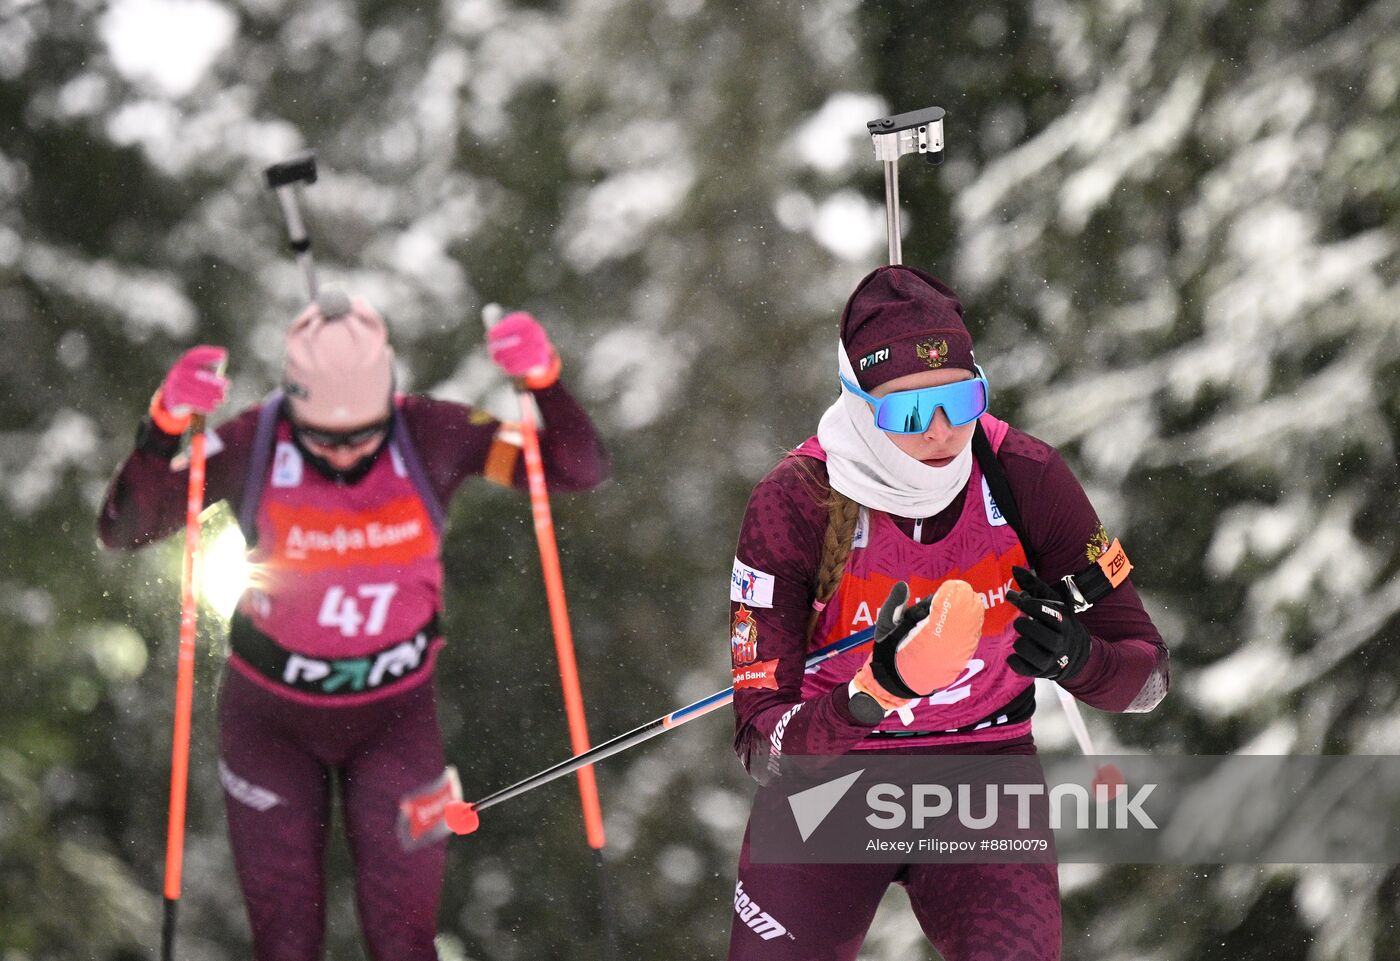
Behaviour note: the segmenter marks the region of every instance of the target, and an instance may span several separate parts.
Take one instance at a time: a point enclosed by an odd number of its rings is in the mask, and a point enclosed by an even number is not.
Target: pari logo
[[[891,351],[889,347],[885,347],[867,354],[860,358],[858,366],[860,371],[864,371],[869,368],[889,360],[891,355]]]
[[[731,577],[731,601],[740,602],[755,608],[769,608],[773,607],[774,576],[745,564],[735,557]]]

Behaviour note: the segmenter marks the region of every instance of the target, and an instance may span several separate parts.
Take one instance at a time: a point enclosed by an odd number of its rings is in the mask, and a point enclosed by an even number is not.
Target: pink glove
[[[527,312],[515,312],[506,316],[488,332],[488,350],[492,359],[507,376],[522,380],[529,389],[541,389],[554,383],[559,375],[560,361],[543,327]]]
[[[186,352],[172,367],[152,400],[150,412],[153,420],[162,431],[168,434],[182,434],[188,427],[193,413],[206,414],[213,412],[226,398],[229,381],[218,372],[227,359],[227,350],[221,347],[201,345]]]

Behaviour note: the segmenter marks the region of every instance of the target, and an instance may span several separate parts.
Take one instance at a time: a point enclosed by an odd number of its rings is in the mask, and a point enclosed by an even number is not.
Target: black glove
[[[924,696],[930,692],[917,692],[911,689],[900,674],[896,658],[900,645],[913,629],[928,616],[932,599],[932,594],[905,609],[909,594],[908,583],[901,581],[896,583],[883,603],[876,620],[871,661],[872,676],[888,693],[907,699]]]
[[[1011,669],[1020,675],[1064,681],[1070,678],[1081,669],[1090,652],[1090,636],[1075,615],[1073,605],[1063,588],[1047,584],[1031,571],[1015,566],[1012,572],[1021,591],[1008,591],[1007,599],[1025,615],[1012,624],[1018,634],[1007,662]]]
[[[900,645],[914,628],[928,616],[932,595],[905,609],[910,592],[907,583],[900,581],[893,586],[878,614],[874,630],[874,643],[869,663],[870,674],[886,698],[892,696],[906,700],[922,696],[908,687],[899,674],[896,658]],[[861,689],[848,703],[853,716],[862,723],[875,724],[884,718],[885,710],[873,694]]]

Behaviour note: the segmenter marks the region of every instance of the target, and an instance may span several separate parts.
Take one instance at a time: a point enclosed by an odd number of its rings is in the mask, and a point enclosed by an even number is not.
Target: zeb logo
[[[859,362],[859,370],[863,371],[870,367],[889,360],[891,355],[889,346],[870,353],[862,357]]]
[[[787,933],[787,929],[757,904],[750,899],[743,889],[743,884],[741,880],[736,883],[734,902],[736,915],[756,934],[764,940],[771,940]]]

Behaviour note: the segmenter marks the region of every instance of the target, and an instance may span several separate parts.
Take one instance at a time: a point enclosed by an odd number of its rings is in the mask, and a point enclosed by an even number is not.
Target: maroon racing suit
[[[1035,556],[1039,575],[1049,583],[1084,570],[1110,542],[1080,485],[1054,448],[985,414],[982,421],[1019,511],[1028,543],[1024,546],[998,510],[977,463],[964,490],[938,515],[919,519],[892,516],[862,507],[841,587],[824,607],[813,603],[828,519],[825,456],[814,437],[784,459],[757,485],[750,498],[738,543],[731,587],[735,673],[736,750],[746,767],[761,782],[772,776],[779,755],[829,755],[857,751],[938,754],[1033,754],[1034,684],[1008,667],[1016,611],[1006,599],[1011,567]],[[732,961],[755,959],[854,959],[885,890],[893,880],[904,885],[922,928],[947,961],[1051,961],[1060,957],[1060,917],[1057,872],[1053,864],[768,865],[751,863],[747,832],[740,861],[729,956]],[[849,709],[848,683],[867,655],[844,655],[807,674],[803,663],[812,649],[873,625],[873,616],[893,582],[904,579],[920,597],[951,576],[968,580],[987,610],[982,640],[961,676],[943,690],[911,703],[912,715],[863,724]],[[1088,659],[1063,686],[1090,706],[1116,712],[1149,710],[1167,693],[1167,653],[1130,580],[1079,617],[1092,638]],[[816,608],[821,612],[809,638],[808,623]]]
[[[442,572],[439,548],[443,509],[463,480],[476,475],[525,490],[524,464],[491,415],[458,404],[412,395],[396,397],[393,428],[372,461],[348,476],[322,471],[293,435],[277,398],[239,414],[208,435],[206,502],[227,501],[245,529],[253,572],[230,629],[231,658],[220,690],[220,776],[225,789],[232,851],[247,905],[257,961],[316,961],[322,956],[325,921],[324,862],[333,780],[341,790],[361,923],[375,961],[428,961],[437,957],[433,943],[446,854],[443,829],[432,820],[446,788],[445,761],[430,678],[441,639]],[[100,540],[110,548],[133,548],[165,536],[183,525],[187,471],[174,456],[179,439],[163,434],[147,421],[109,490],[99,521]],[[550,488],[567,492],[594,487],[608,476],[607,456],[589,418],[558,384],[534,393],[546,425],[539,438]]]

